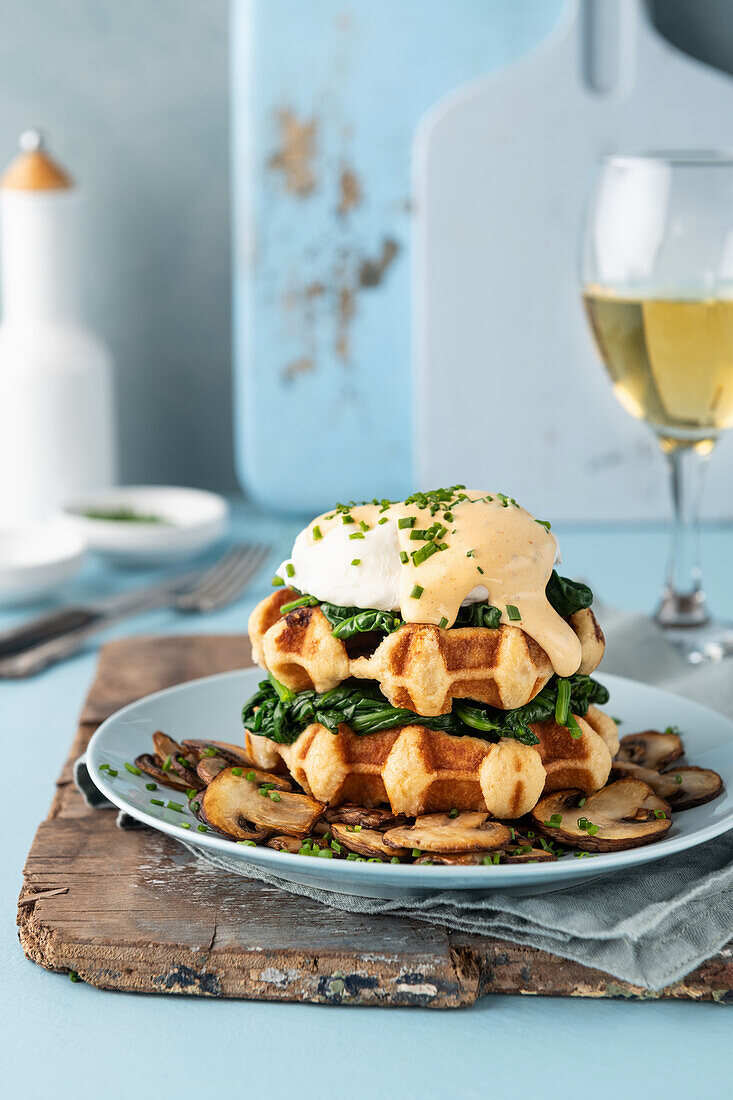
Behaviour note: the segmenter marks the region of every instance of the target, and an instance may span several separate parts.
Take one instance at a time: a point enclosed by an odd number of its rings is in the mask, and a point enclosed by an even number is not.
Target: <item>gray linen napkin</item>
[[[239,861],[184,845],[199,858],[227,872],[253,878],[341,910],[363,914],[408,916],[454,929],[494,936],[538,948],[601,970],[640,987],[657,990],[678,981],[721,948],[733,935],[733,835],[733,831],[714,841],[684,853],[636,869],[608,875],[596,881],[535,896],[501,895],[479,898],[467,892],[445,891],[422,900],[378,900],[328,892],[281,880],[255,867],[244,868]],[[602,670],[652,683],[691,697],[733,716],[733,680],[730,663],[693,668],[685,663],[667,644],[657,629],[644,616],[623,614],[604,608],[599,616],[608,642]],[[107,804],[88,778],[83,759],[77,762],[75,779],[90,805]],[[128,815],[120,815],[119,823],[125,828]]]

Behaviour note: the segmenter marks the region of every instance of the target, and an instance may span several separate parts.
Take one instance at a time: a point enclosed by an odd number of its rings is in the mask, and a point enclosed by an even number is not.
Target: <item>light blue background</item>
[[[93,654],[78,657],[30,681],[0,684],[0,715],[13,766],[3,791],[0,950],[0,1043],[3,1093],[10,1098],[132,1097],[215,1096],[329,1098],[365,1098],[523,1100],[536,1095],[613,1100],[647,1093],[673,1100],[691,1096],[729,1096],[733,1062],[729,1009],[713,1004],[596,1001],[495,996],[467,1010],[363,1009],[105,993],[42,970],[23,958],[13,925],[21,868],[38,822],[45,817],[94,668]],[[586,571],[599,597],[626,608],[649,607],[656,595],[667,536],[660,530],[561,530],[565,564],[570,574]],[[235,534],[268,538],[273,548],[272,559],[238,605],[204,619],[159,611],[118,629],[115,633],[243,631],[249,609],[267,590],[270,576],[299,524],[257,520],[239,508]],[[733,594],[729,585],[730,528],[707,530],[705,545],[711,603],[720,614],[733,615]],[[86,591],[121,584],[119,577],[91,565],[82,581]]]
[[[13,157],[19,132],[31,124],[46,127],[58,155],[85,185],[89,198],[89,246],[85,272],[88,312],[94,327],[110,344],[117,359],[124,481],[179,482],[231,489],[234,485],[231,381],[229,124],[229,2],[217,0],[0,0],[0,168]],[[404,124],[450,85],[508,58],[550,28],[562,0],[343,0],[343,9],[375,12],[375,24],[394,31],[384,53],[374,44],[375,66],[383,56],[390,97],[385,110],[398,112]],[[271,96],[283,83],[295,98],[307,71],[303,57],[319,55],[323,12],[335,9],[334,0],[231,0],[258,11],[249,47],[273,50],[261,59],[260,131],[272,135]],[[733,21],[728,0],[656,0],[654,12],[658,27],[680,47],[723,68],[733,69]],[[368,334],[371,345],[401,375],[384,392],[406,394],[407,302],[392,307],[390,332]],[[384,149],[370,130],[362,140],[378,159],[361,166],[406,197],[408,152],[403,141]],[[271,41],[283,11],[299,10],[297,43]],[[405,251],[391,269],[400,300],[408,287]],[[357,326],[381,324],[385,316],[368,296]],[[405,210],[391,212],[388,228],[404,237]],[[279,56],[290,61],[286,73],[263,72]],[[370,212],[360,233],[371,234],[379,209]],[[375,129],[384,121],[384,99],[371,121]],[[512,13],[535,13],[525,28]],[[486,9],[486,28],[477,32],[480,9]],[[412,27],[414,51],[406,50]]]

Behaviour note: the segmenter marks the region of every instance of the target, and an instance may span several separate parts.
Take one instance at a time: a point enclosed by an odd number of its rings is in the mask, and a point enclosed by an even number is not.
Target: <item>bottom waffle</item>
[[[530,747],[508,738],[495,743],[468,736],[459,737],[416,725],[360,736],[342,723],[336,736],[319,723],[310,724],[292,745],[280,745],[264,737],[246,732],[246,749],[254,765],[269,769],[283,761],[294,779],[308,794],[329,805],[355,803],[365,807],[388,803],[393,812],[412,816],[455,809],[490,812],[496,818],[517,819],[532,810],[543,793],[573,786],[589,794],[603,787],[610,774],[613,742],[618,743],[615,722],[593,706],[585,718],[577,718],[583,736],[574,740],[567,728],[548,721],[531,726],[540,743]]]

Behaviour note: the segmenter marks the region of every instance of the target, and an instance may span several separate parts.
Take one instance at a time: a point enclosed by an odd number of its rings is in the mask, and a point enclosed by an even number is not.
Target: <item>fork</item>
[[[138,613],[160,607],[171,607],[183,612],[205,613],[220,609],[234,600],[261,567],[269,552],[269,547],[262,544],[239,544],[231,548],[211,568],[183,575],[139,591],[98,601],[88,607],[71,608],[43,616],[24,626],[0,635],[0,652],[10,650],[10,654],[0,658],[0,678],[17,678],[32,675],[82,649],[89,639],[112,624]]]

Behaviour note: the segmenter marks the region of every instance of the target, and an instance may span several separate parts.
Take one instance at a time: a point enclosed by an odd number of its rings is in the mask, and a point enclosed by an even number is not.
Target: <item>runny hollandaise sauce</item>
[[[346,525],[350,531],[355,552],[364,558],[369,552],[369,533],[389,522],[396,524],[400,562],[399,591],[401,616],[406,622],[434,624],[446,628],[453,625],[463,600],[478,587],[486,588],[488,602],[500,609],[502,623],[521,628],[547,652],[556,673],[563,678],[577,671],[581,658],[581,645],[572,628],[552,607],[544,593],[554,565],[557,544],[546,523],[540,522],[504,494],[468,491],[456,486],[437,502],[435,494],[417,494],[404,502],[342,506],[315,519],[308,527],[308,542],[320,543],[334,526]]]

